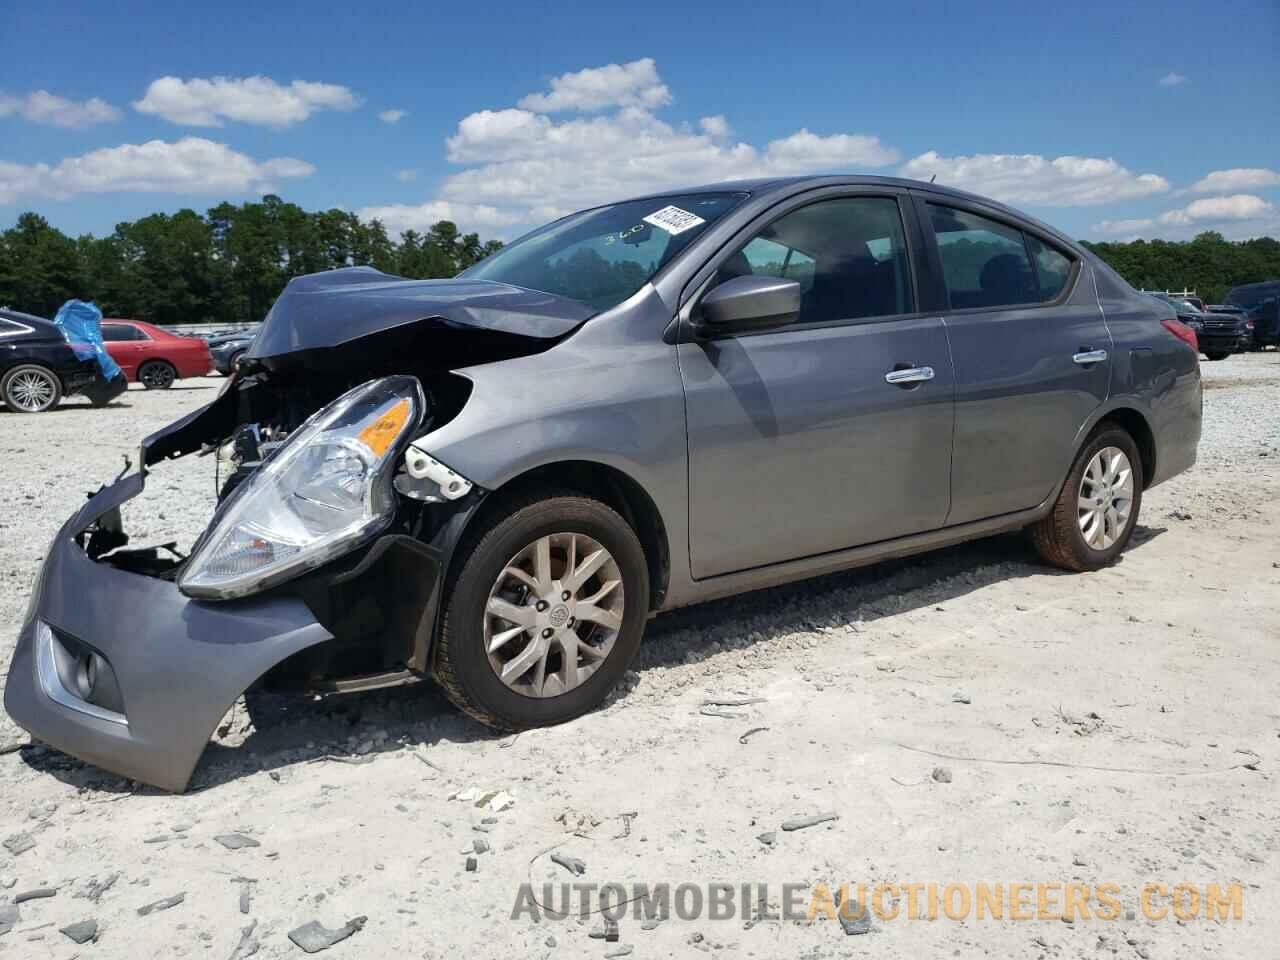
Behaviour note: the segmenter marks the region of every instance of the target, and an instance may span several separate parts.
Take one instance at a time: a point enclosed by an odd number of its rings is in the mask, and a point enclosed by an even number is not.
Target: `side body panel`
[[[1081,263],[1066,298],[1056,303],[950,310],[944,314],[956,376],[955,436],[949,524],[963,523],[1030,508],[1042,502],[1064,477],[1075,454],[1074,438],[1106,400],[1111,372],[1112,339],[1097,302],[1087,263]],[[993,208],[926,193],[917,193],[917,215],[925,232],[935,283],[943,276],[925,202],[934,201],[1027,229],[1025,225]],[[1099,350],[1106,359],[1083,365],[1075,363],[1074,356]],[[945,303],[945,289],[938,289],[937,296]]]

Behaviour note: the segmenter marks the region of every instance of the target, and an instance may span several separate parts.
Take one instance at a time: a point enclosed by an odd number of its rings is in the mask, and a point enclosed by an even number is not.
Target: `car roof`
[[[1048,235],[1068,244],[1079,252],[1082,246],[1058,229],[1024,212],[988,197],[951,187],[913,179],[870,175],[813,175],[721,181],[702,185],[662,191],[630,198],[632,200],[654,200],[688,194],[744,192],[756,197],[772,194],[788,195],[806,190],[832,186],[866,186],[899,189],[909,189],[929,193],[940,197],[976,203],[1001,212],[1012,218],[1034,225]]]
[[[59,328],[48,319],[18,311],[7,309],[0,309],[0,317],[31,327],[35,330],[45,333],[59,333]]]

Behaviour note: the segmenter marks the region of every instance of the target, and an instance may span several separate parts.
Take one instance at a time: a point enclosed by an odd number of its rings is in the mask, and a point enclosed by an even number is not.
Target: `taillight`
[[[1198,339],[1195,331],[1186,325],[1175,319],[1162,319],[1161,324],[1176,337],[1189,345],[1195,353],[1199,353]]]

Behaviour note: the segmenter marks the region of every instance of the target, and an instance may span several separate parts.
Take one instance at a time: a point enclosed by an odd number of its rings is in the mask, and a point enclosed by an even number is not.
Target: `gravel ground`
[[[0,755],[0,901],[42,887],[56,895],[26,901],[0,942],[0,957],[250,956],[301,956],[287,933],[314,919],[331,928],[367,916],[332,956],[603,956],[631,946],[634,956],[833,957],[873,950],[879,956],[1155,957],[1272,955],[1280,932],[1274,901],[1280,861],[1275,765],[1280,753],[1280,545],[1280,355],[1270,353],[1205,364],[1205,430],[1198,467],[1148,494],[1134,543],[1116,567],[1075,577],[1038,566],[1019,537],[1004,537],[677,612],[653,621],[636,670],[605,708],[566,726],[499,739],[456,714],[429,686],[318,701],[265,700],[258,729],[240,703],[219,728],[185,796],[166,796],[36,745]],[[766,884],[775,911],[783,883],[836,884],[1116,883],[1123,910],[1115,920],[906,919],[872,919],[869,939],[845,936],[837,922],[674,918],[649,929],[627,916],[616,944],[592,938],[600,919],[510,919],[520,884],[570,881],[550,850],[586,862],[578,882]],[[132,390],[104,411],[77,401],[35,418],[0,411],[0,457],[13,507],[0,518],[0,664],[7,666],[32,579],[51,535],[91,488],[117,474],[144,435],[212,398],[220,379],[181,382],[167,394]],[[194,540],[213,506],[212,460],[191,458],[163,465],[124,519],[139,540]],[[1243,885],[1243,919],[1147,919],[1138,892],[1145,883]],[[468,789],[509,791],[515,804],[495,813],[452,796]],[[61,927],[92,919],[98,940],[78,947]],[[830,810],[839,818],[790,833],[781,822]],[[0,748],[26,743],[25,734],[0,717]],[[743,706],[702,710],[706,699],[762,698]],[[215,839],[234,832],[258,844],[234,850]],[[0,932],[13,911],[0,904]]]

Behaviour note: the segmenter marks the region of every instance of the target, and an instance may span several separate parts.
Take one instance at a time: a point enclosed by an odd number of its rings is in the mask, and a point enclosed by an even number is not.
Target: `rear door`
[[[1035,507],[1050,495],[1068,471],[1080,430],[1109,394],[1112,341],[1085,265],[1072,252],[997,209],[921,192],[916,195],[916,210],[926,236],[936,293],[941,303],[956,376],[955,432],[949,525],[981,519]]]
[[[135,328],[127,324],[106,322],[101,325],[103,339],[108,353],[121,368],[127,379],[131,381],[135,380],[142,345]]]
[[[907,239],[915,231],[904,191],[881,190],[794,197],[746,228],[693,282],[701,296],[725,280],[748,273],[781,276],[798,281],[804,292],[798,323],[678,345],[678,357],[686,394],[689,452],[691,569],[699,579],[906,535],[941,526],[947,512],[953,407],[951,366],[941,319],[918,312]]]

